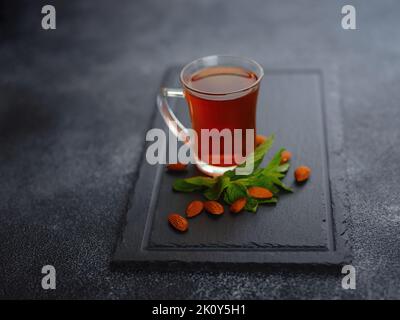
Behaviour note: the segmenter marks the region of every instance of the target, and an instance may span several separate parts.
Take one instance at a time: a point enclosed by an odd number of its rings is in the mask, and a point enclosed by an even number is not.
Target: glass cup
[[[186,98],[188,105],[193,129],[197,133],[198,140],[189,142],[194,149],[195,163],[200,171],[211,176],[221,175],[228,170],[234,169],[239,163],[235,159],[243,158],[243,150],[247,150],[244,158],[248,153],[246,143],[246,130],[252,130],[252,147],[254,148],[256,125],[256,110],[259,85],[264,73],[262,67],[256,62],[250,59],[240,57],[220,55],[214,55],[195,60],[184,66],[180,74],[180,81],[183,88],[161,88],[160,92],[157,97],[157,104],[160,112],[169,128],[180,140],[185,141],[189,135],[188,131],[177,118],[172,111],[166,98],[171,97]],[[239,132],[241,147],[232,146],[226,150],[223,142],[225,138],[220,138],[219,144],[215,149],[211,144],[216,142],[209,135],[204,139],[201,132],[206,129],[210,131],[217,129],[218,132],[230,133],[233,138],[237,132]],[[199,86],[193,80],[201,77],[202,73],[206,82]],[[238,78],[230,78],[230,73],[235,74],[241,73]],[[208,152],[203,149],[206,141],[208,145]],[[207,74],[215,77],[206,80]]]

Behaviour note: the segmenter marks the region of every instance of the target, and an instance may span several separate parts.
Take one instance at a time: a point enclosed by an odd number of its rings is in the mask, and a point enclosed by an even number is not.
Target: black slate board
[[[292,167],[284,181],[296,190],[293,194],[282,195],[277,206],[261,206],[256,214],[245,212],[234,215],[227,210],[223,216],[216,218],[204,213],[190,221],[190,229],[186,234],[180,234],[171,229],[167,222],[167,215],[171,212],[184,213],[186,205],[193,199],[199,199],[202,195],[177,193],[171,190],[174,178],[198,174],[193,165],[187,174],[168,174],[162,165],[150,166],[144,158],[146,147],[143,152],[143,159],[131,198],[123,233],[113,258],[113,263],[148,263],[167,265],[168,262],[238,264],[248,263],[337,264],[348,262],[350,258],[346,235],[345,176],[345,164],[342,155],[342,134],[339,107],[339,98],[337,82],[333,72],[323,72],[318,69],[280,69],[276,70],[266,69],[266,75],[261,85],[258,104],[257,125],[258,132],[267,135],[276,133],[276,144],[265,161],[282,145],[293,152]],[[293,166],[305,164],[313,169],[311,179],[303,186],[295,185],[293,177]],[[188,125],[188,110],[184,99],[171,100],[178,118]],[[174,67],[167,71],[162,84],[171,87],[178,87],[179,67]],[[155,111],[153,127],[166,129],[159,114]]]

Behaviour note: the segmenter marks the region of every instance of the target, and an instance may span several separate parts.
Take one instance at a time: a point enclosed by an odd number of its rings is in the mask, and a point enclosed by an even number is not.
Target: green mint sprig
[[[292,192],[292,189],[285,185],[282,180],[285,176],[290,167],[289,163],[281,164],[281,153],[286,150],[283,148],[276,153],[265,168],[259,167],[265,156],[272,147],[274,140],[273,135],[261,144],[254,150],[253,155],[248,157],[245,163],[243,163],[238,167],[246,167],[248,161],[253,161],[254,165],[252,173],[248,175],[236,175],[234,170],[227,171],[221,176],[213,178],[203,176],[199,176],[183,179],[176,179],[173,184],[173,190],[183,192],[191,192],[200,191],[209,200],[217,200],[221,198],[229,205],[240,198],[246,197],[247,199],[245,210],[252,212],[256,212],[259,204],[269,203],[274,204],[278,202],[278,192],[283,191]],[[262,187],[271,191],[274,196],[269,199],[255,199],[249,196],[247,189],[254,186]]]

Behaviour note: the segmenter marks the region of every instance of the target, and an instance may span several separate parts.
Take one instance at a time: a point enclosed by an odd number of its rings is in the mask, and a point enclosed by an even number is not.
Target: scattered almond
[[[240,198],[233,202],[230,208],[230,211],[234,213],[238,213],[238,212],[242,211],[245,206],[247,202],[247,200],[244,196],[243,198]]]
[[[307,180],[309,177],[311,173],[311,169],[309,167],[305,166],[299,166],[295,171],[294,173],[296,181],[298,182],[302,182]]]
[[[269,199],[273,197],[273,193],[269,190],[265,188],[261,187],[253,186],[248,189],[248,194],[252,197],[258,199]]]
[[[255,143],[256,147],[263,143],[267,140],[267,137],[266,137],[262,135],[256,135]]]
[[[205,202],[204,203],[204,207],[206,211],[210,213],[215,215],[219,215],[223,213],[224,212],[224,208],[223,207],[219,202],[215,201],[207,201]]]
[[[198,200],[193,200],[195,201],[190,202],[186,209],[186,216],[189,218],[195,217],[196,216],[202,212],[204,208],[204,206],[203,202]]]
[[[168,216],[168,221],[172,227],[181,232],[183,232],[187,231],[188,227],[188,223],[187,219],[186,219],[180,215],[175,213],[173,213]]]
[[[281,159],[280,164],[283,164],[288,162],[292,157],[292,153],[290,151],[284,150],[281,154]]]
[[[187,164],[179,163],[179,162],[177,163],[172,163],[167,165],[167,169],[171,171],[185,171],[187,168]]]

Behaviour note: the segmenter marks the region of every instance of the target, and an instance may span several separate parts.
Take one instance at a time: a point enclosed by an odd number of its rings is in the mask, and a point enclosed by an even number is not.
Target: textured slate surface
[[[400,171],[400,125],[400,62],[400,3],[394,0],[350,1],[357,9],[358,31],[343,31],[340,25],[341,7],[346,1],[250,1],[192,1],[128,1],[118,1],[118,5],[107,1],[51,1],[58,10],[57,31],[45,33],[40,27],[42,1],[0,1],[0,178],[0,293],[1,297],[58,298],[275,298],[400,298],[400,181],[395,173]],[[353,249],[353,264],[357,271],[357,290],[343,290],[340,285],[342,277],[339,269],[284,267],[241,271],[203,270],[199,268],[191,272],[151,271],[150,266],[113,271],[110,267],[110,261],[119,236],[141,153],[144,132],[151,122],[154,96],[166,66],[183,63],[213,53],[227,53],[252,57],[267,67],[280,68],[325,66],[334,68],[338,74],[340,99],[344,121],[345,160],[342,164],[349,177],[347,187],[350,206],[349,233]],[[57,291],[48,292],[41,289],[41,266],[50,263],[56,265],[58,278]]]
[[[330,93],[338,93],[335,80],[325,81],[321,70],[283,70],[273,70],[265,69],[266,75],[261,84],[257,113],[257,131],[267,135],[275,133],[277,137],[274,147],[262,165],[267,165],[268,160],[280,147],[285,146],[295,154],[292,165],[306,164],[313,168],[312,179],[302,186],[295,185],[292,168],[284,181],[294,189],[294,194],[284,195],[277,206],[260,206],[256,214],[231,215],[227,207],[225,214],[217,219],[205,213],[189,221],[190,227],[188,233],[182,234],[175,232],[168,226],[167,217],[170,212],[179,212],[183,214],[188,203],[195,199],[202,199],[202,195],[171,192],[173,181],[178,177],[190,177],[199,174],[192,165],[187,173],[175,174],[167,173],[164,165],[150,165],[143,156],[140,172],[131,197],[124,234],[114,257],[115,262],[165,262],[178,261],[190,263],[202,262],[246,263],[314,263],[318,264],[341,263],[349,259],[342,236],[345,230],[343,224],[346,213],[343,204],[344,199],[338,199],[338,194],[331,195],[331,189],[342,189],[343,183],[337,178],[343,168],[330,168],[327,162],[333,164],[342,156],[340,128],[341,123],[337,100],[325,98],[323,83],[327,82]],[[168,70],[164,78],[163,87],[179,87],[179,66]],[[186,102],[175,98],[175,113],[189,128],[190,124]],[[152,128],[165,128],[160,117],[157,113]],[[339,148],[338,152],[332,149],[335,145]],[[325,76],[336,77],[332,72]],[[327,115],[330,121],[327,128]]]

